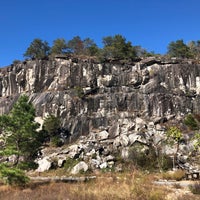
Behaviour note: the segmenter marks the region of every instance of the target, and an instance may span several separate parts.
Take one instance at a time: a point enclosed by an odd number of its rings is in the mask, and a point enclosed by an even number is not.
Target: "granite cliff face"
[[[108,129],[116,123],[124,123],[121,121],[128,120],[134,124],[136,117],[154,120],[167,120],[173,116],[180,117],[189,112],[196,113],[200,113],[200,65],[188,60],[165,60],[150,58],[133,63],[108,62],[106,63],[95,63],[93,60],[69,58],[55,58],[54,60],[32,61],[27,61],[5,68],[0,69],[0,114],[8,112],[21,93],[27,93],[37,110],[37,116],[42,118],[48,114],[54,114],[61,117],[64,127],[67,127],[72,135],[86,135],[94,129]]]

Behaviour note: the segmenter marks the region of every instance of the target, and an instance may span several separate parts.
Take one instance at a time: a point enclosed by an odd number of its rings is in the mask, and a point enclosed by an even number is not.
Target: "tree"
[[[60,38],[58,39],[57,39],[53,41],[53,45],[51,49],[50,53],[55,55],[58,54],[62,54],[66,53],[67,48],[67,44],[65,40],[65,39]]]
[[[191,54],[194,58],[199,59],[200,57],[200,40],[196,40],[198,41],[193,41],[189,42],[187,46],[189,47]]]
[[[173,168],[175,168],[175,166],[177,159],[177,154],[179,150],[179,148],[180,142],[183,136],[182,133],[179,128],[175,127],[170,127],[167,132],[167,138],[169,142],[173,145],[174,144],[176,144],[176,151],[174,152],[173,163]]]
[[[50,115],[48,116],[44,119],[43,130],[47,132],[50,138],[51,143],[55,146],[61,146],[61,141],[58,135],[58,132],[60,128],[60,125],[61,123],[59,118],[53,115]]]
[[[53,115],[51,115],[47,116],[44,120],[43,129],[47,131],[50,135],[55,135],[57,131],[60,127],[60,123],[61,123],[59,118]]]
[[[130,41],[126,42],[126,40],[123,36],[118,34],[119,35],[112,36],[114,37],[110,36],[104,37],[103,40],[104,47],[102,51],[102,56],[106,59],[111,59],[109,58],[118,59],[131,59],[135,57],[136,57],[136,52],[134,48],[131,43]]]
[[[80,37],[81,36],[77,36],[73,37],[73,39],[68,41],[67,45],[69,53],[70,52],[76,54],[81,54],[83,51],[84,47],[83,42]]]
[[[0,178],[7,184],[12,185],[23,186],[29,182],[29,178],[27,177],[23,171],[15,167],[9,167],[4,164],[0,164]]]
[[[43,59],[49,55],[50,48],[48,44],[48,42],[44,41],[43,41],[40,39],[37,38],[33,40],[30,45],[27,49],[25,53],[24,52],[24,57],[39,59]]]
[[[10,113],[11,114],[0,116],[0,125],[4,134],[4,146],[2,152],[5,155],[15,155],[16,157],[16,161],[15,165],[18,165],[20,157],[23,157],[24,162],[28,162],[33,161],[37,154],[40,148],[41,144],[39,140],[39,133],[36,131],[38,127],[39,129],[39,124],[34,121],[35,115],[35,110],[32,104],[28,101],[28,97],[24,95],[22,95],[14,106]]]
[[[97,46],[93,40],[89,38],[87,38],[83,40],[83,44],[84,52],[85,55],[93,56],[97,55],[97,54],[99,50]]]
[[[171,42],[168,46],[168,55],[172,57],[187,58],[192,58],[192,53],[191,55],[190,48],[182,41],[184,40],[178,40],[174,42]]]

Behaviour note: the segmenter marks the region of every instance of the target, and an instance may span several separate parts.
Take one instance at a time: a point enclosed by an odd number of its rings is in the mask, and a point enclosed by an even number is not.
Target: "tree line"
[[[102,38],[103,47],[99,48],[96,43],[92,39],[88,38],[83,39],[79,36],[74,36],[71,40],[67,41],[63,38],[59,38],[54,40],[51,48],[47,41],[37,38],[33,40],[23,55],[25,58],[36,59],[42,59],[47,58],[50,56],[71,54],[75,55],[94,56],[98,58],[102,61],[112,59],[134,59],[138,57],[142,57],[155,56],[160,55],[153,52],[149,52],[145,49],[140,46],[134,46],[131,42],[126,40],[126,38],[119,34],[105,37]],[[185,58],[200,59],[200,40],[192,41],[187,44],[181,39],[179,40],[173,41],[168,44],[166,56],[171,57]]]

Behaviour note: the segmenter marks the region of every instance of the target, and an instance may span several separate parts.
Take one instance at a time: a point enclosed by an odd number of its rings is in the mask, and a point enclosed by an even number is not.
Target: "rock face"
[[[200,87],[200,65],[187,60],[181,61],[148,59],[138,62],[125,64],[115,63],[96,63],[91,60],[71,59],[60,59],[37,61],[27,61],[5,68],[0,69],[0,114],[8,112],[21,93],[25,93],[29,95],[31,100],[35,106],[37,111],[37,116],[42,118],[48,114],[53,114],[61,117],[63,126],[67,128],[73,137],[77,137],[81,135],[86,135],[96,129],[101,129],[101,131],[109,131],[109,136],[114,137],[118,135],[122,132],[126,132],[135,129],[139,130],[145,126],[140,118],[150,118],[155,120],[165,120],[172,116],[178,117],[190,112],[195,113],[200,113],[199,99]],[[129,124],[129,129],[123,129],[123,124]]]
[[[21,93],[28,94],[36,109],[37,117],[41,123],[45,115],[52,114],[58,116],[62,119],[62,126],[70,133],[69,142],[82,136],[87,136],[87,140],[82,144],[73,145],[68,156],[72,158],[84,156],[91,156],[90,165],[102,168],[113,165],[114,158],[107,160],[110,152],[114,149],[121,148],[124,157],[127,157],[127,147],[136,142],[147,144],[150,139],[154,137],[155,141],[162,137],[164,130],[162,123],[175,118],[178,119],[189,113],[200,113],[200,65],[191,60],[171,60],[150,58],[135,62],[126,63],[118,62],[114,62],[98,63],[90,59],[60,58],[56,58],[52,60],[31,60],[16,64],[9,67],[0,69],[0,114],[9,112]],[[96,144],[100,142],[100,146]],[[100,158],[99,155],[104,156]]]

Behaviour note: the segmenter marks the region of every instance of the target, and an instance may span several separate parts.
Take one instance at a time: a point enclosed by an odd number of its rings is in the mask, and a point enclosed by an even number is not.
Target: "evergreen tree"
[[[18,165],[20,156],[21,157],[23,157],[24,161],[27,162],[32,161],[36,157],[38,152],[41,145],[40,141],[39,140],[39,133],[35,130],[40,126],[34,121],[35,115],[35,110],[32,104],[28,101],[28,97],[24,95],[19,98],[19,99],[11,111],[10,114],[0,116],[0,125],[4,134],[4,145],[3,150],[2,150],[5,155],[16,155],[16,163],[14,164]]]
[[[30,46],[29,46],[24,54],[24,56],[30,58],[43,59],[49,55],[50,48],[47,42],[37,38],[38,39],[34,39],[31,43]]]
[[[111,37],[113,36],[104,37],[103,40],[104,47],[102,51],[102,57],[106,59],[114,58],[115,59],[134,59],[132,58],[136,57],[136,53],[135,49],[131,44],[131,42],[126,42],[126,39],[121,35],[114,35],[116,36]]]
[[[191,58],[193,57],[190,51],[190,48],[182,41],[184,40],[178,40],[174,42],[171,42],[168,46],[168,55],[172,57],[187,58]]]
[[[78,54],[82,54],[84,49],[83,41],[81,40],[80,36],[76,36],[71,40],[69,40],[67,44],[68,50],[70,53]]]
[[[65,39],[60,38],[58,39],[57,39],[53,41],[53,45],[51,49],[50,53],[54,55],[58,54],[62,54],[66,53],[67,48],[67,44],[65,40]]]

